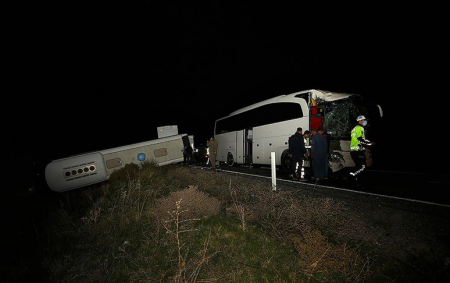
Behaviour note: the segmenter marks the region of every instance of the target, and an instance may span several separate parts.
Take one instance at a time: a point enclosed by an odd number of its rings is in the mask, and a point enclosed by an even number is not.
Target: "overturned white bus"
[[[193,136],[185,134],[172,135],[144,142],[108,149],[91,152],[60,159],[54,160],[45,166],[45,179],[48,186],[51,190],[58,192],[62,192],[90,185],[108,180],[110,175],[116,170],[123,168],[127,164],[132,163],[139,164],[145,161],[152,161],[161,166],[181,162],[183,161],[183,154],[181,150],[186,144],[193,144]]]

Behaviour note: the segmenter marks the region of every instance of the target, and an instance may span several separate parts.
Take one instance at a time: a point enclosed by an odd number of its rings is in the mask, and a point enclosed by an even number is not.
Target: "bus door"
[[[246,164],[252,164],[253,162],[252,157],[252,153],[253,135],[253,130],[252,128],[248,128],[244,130],[245,140],[244,153],[245,151],[244,158],[245,158],[244,161]]]
[[[244,164],[245,148],[245,130],[241,130],[236,132],[236,151],[235,162],[237,162],[239,164]]]
[[[240,164],[248,164],[252,163],[252,128],[249,128],[239,131],[236,132],[236,162]]]

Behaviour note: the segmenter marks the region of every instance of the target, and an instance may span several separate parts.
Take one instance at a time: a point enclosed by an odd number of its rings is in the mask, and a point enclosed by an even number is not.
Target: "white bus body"
[[[157,130],[158,138],[161,138],[174,135],[178,135],[178,126],[176,125],[173,125],[169,126],[165,126],[157,127]]]
[[[354,94],[339,93],[321,90],[312,89],[279,96],[259,102],[233,112],[229,115],[215,121],[214,136],[219,145],[218,149],[217,160],[231,166],[236,164],[271,165],[271,152],[275,152],[276,159],[274,164],[281,166],[284,170],[288,170],[290,159],[287,155],[289,137],[296,132],[297,127],[302,127],[303,131],[321,127],[325,129],[332,139],[330,145],[330,152],[337,154],[330,156],[330,167],[333,172],[338,171],[346,167],[355,166],[349,154],[350,129],[356,124],[356,115],[369,113],[360,113],[362,100],[361,96]],[[383,116],[380,106],[376,105],[377,113],[372,116]]]
[[[108,176],[104,162],[103,155],[99,152],[91,152],[93,153],[88,153],[61,159],[54,160],[45,167],[45,177],[48,187],[54,191],[61,192],[101,182],[107,180]]]
[[[127,164],[132,163],[140,165],[144,161],[151,161],[155,162],[160,166],[181,162],[183,161],[183,154],[181,150],[186,143],[193,144],[193,136],[184,134],[179,135],[173,135],[157,139],[129,145],[78,155],[52,161],[45,167],[45,177],[47,184],[51,190],[58,192],[62,192],[98,183],[109,179],[109,177],[113,172],[122,168]]]

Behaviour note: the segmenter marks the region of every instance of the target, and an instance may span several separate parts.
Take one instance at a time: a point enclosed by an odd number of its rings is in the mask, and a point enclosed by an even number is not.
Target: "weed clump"
[[[300,190],[295,193],[281,190],[274,194],[270,183],[245,177],[169,165],[160,167],[153,162],[143,162],[141,166],[130,164],[112,174],[108,182],[61,194],[59,199],[60,207],[46,222],[36,228],[40,243],[36,254],[42,256],[41,260],[47,282],[66,282],[75,280],[86,282],[303,282],[380,282],[397,280],[396,274],[388,275],[384,273],[389,267],[404,268],[403,276],[409,276],[402,262],[378,255],[380,235],[384,235],[384,230],[377,226],[373,226],[344,203],[328,198],[303,196]]]
[[[170,212],[174,211],[178,208],[176,206],[178,202],[180,207],[183,212],[181,216],[182,219],[201,218],[207,218],[216,215],[220,212],[220,203],[216,198],[208,196],[207,194],[198,190],[197,186],[189,185],[188,187],[179,191],[171,192],[169,195],[158,200],[152,211],[156,218],[163,221],[166,221],[170,219]]]
[[[114,171],[110,176],[109,179],[110,182],[123,181],[125,181],[129,179],[134,179],[139,171],[139,165],[132,163],[128,164],[127,163],[124,167],[119,170]]]
[[[331,244],[321,232],[317,230],[304,231],[301,238],[297,237],[293,239],[295,247],[299,254],[300,258],[298,264],[303,267],[302,271],[309,279],[313,278],[325,281],[332,278],[337,278],[341,277],[347,281],[354,282],[364,281],[370,274],[370,263],[369,258],[361,257],[358,252],[346,244]]]

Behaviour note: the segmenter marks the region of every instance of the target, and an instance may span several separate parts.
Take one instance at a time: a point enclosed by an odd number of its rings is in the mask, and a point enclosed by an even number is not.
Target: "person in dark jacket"
[[[290,177],[294,180],[298,180],[300,179],[297,168],[297,164],[299,164],[298,168],[302,169],[303,161],[306,157],[307,151],[305,146],[304,135],[302,135],[302,128],[298,127],[296,132],[289,139],[289,144],[288,142],[289,150],[289,156],[291,157],[290,168]],[[306,131],[305,133],[306,137],[309,137],[309,130],[307,135]]]
[[[189,165],[191,163],[193,155],[193,149],[190,144],[186,145],[185,146],[183,152],[184,162],[182,162],[186,165]]]
[[[326,178],[325,170],[328,168],[326,163],[327,157],[327,139],[316,129],[312,129],[312,135],[313,133],[311,148],[311,156],[313,164],[314,180],[322,180]]]
[[[325,169],[325,179],[329,178],[328,177],[329,171],[329,154],[330,142],[330,138],[328,134],[324,129],[320,128],[319,127],[318,133],[322,134],[325,138],[327,142],[327,147],[326,162],[325,160],[326,165],[324,169]]]

